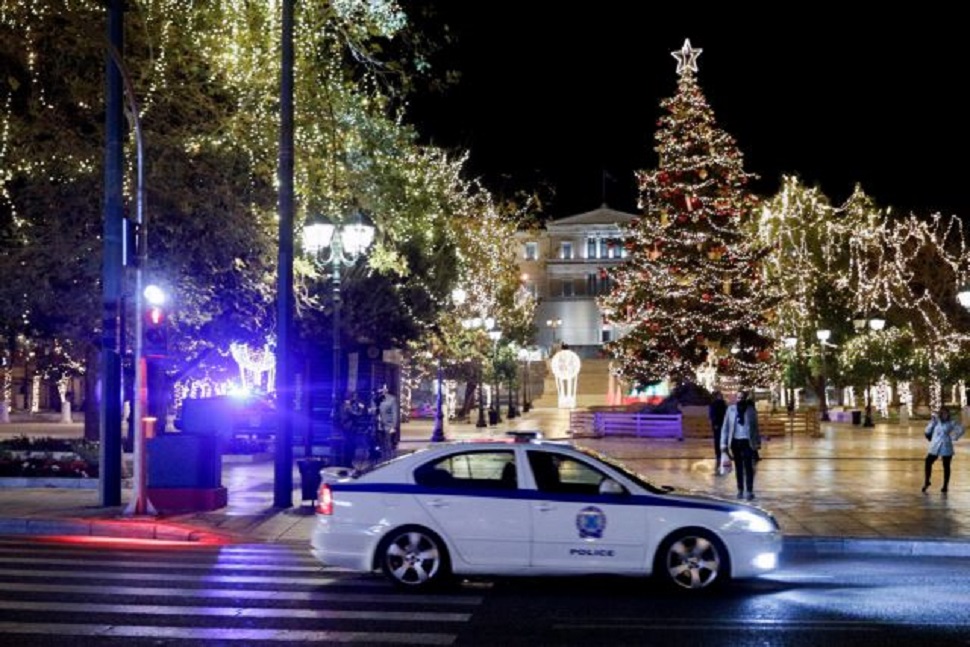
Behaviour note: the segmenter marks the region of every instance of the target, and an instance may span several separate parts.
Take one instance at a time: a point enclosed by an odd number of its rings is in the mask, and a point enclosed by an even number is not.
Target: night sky
[[[655,167],[654,138],[661,99],[676,93],[675,59],[669,54],[689,38],[694,48],[701,48],[699,81],[720,126],[734,136],[745,156],[745,169],[761,176],[754,189],[766,196],[776,191],[782,174],[796,173],[840,205],[858,181],[881,205],[925,215],[937,211],[970,217],[970,170],[962,161],[970,143],[964,43],[967,25],[950,10],[885,10],[858,18],[859,9],[819,10],[811,5],[779,5],[747,15],[726,8],[713,12],[699,3],[659,3],[611,0],[583,4],[545,1],[427,0],[438,12],[430,26],[448,25],[457,42],[434,58],[435,70],[458,69],[462,80],[442,94],[423,94],[412,99],[409,114],[427,142],[471,151],[470,171],[497,191],[543,185],[556,191],[543,216],[558,218],[593,209],[603,202],[603,169],[617,180],[607,182],[605,200],[614,208],[636,212],[635,170]]]

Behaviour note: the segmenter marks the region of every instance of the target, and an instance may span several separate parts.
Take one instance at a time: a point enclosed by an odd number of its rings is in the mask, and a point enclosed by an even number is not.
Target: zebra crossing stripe
[[[141,559],[147,554],[153,556],[164,556],[180,560],[210,561],[214,560],[244,561],[252,563],[254,558],[263,558],[275,562],[292,562],[312,564],[319,564],[309,553],[309,549],[303,546],[290,548],[253,546],[241,546],[199,547],[186,543],[185,548],[146,551],[126,550],[112,551],[121,558]],[[55,557],[75,556],[81,558],[93,555],[92,551],[57,545],[31,548],[18,545],[9,545],[0,540],[0,555],[47,555]]]
[[[315,609],[296,609],[229,607],[172,606],[124,604],[106,604],[39,601],[0,601],[0,610],[13,611],[41,611],[75,613],[104,613],[191,617],[189,616],[274,619],[362,620],[392,622],[469,622],[471,613],[462,613],[376,610],[370,611]]]
[[[147,568],[158,569],[200,570],[262,571],[271,570],[285,572],[300,572],[309,573],[322,572],[325,567],[318,562],[314,565],[303,566],[282,564],[267,564],[207,562],[160,562],[101,560],[84,560],[83,566],[129,569]],[[35,566],[76,566],[80,563],[75,559],[42,559],[25,557],[23,558],[2,558],[2,564],[29,564]]]
[[[343,590],[324,592],[254,590],[216,589],[189,589],[154,587],[106,586],[11,582],[2,584],[3,592],[38,593],[58,593],[88,595],[115,595],[132,597],[139,596],[186,598],[295,601],[308,602],[332,602],[336,600],[349,603],[364,602],[374,602],[382,604],[423,604],[467,606],[477,606],[482,604],[484,597],[476,595],[445,595],[358,593],[347,592]]]
[[[48,578],[54,576],[75,579],[121,580],[155,581],[215,584],[266,584],[289,585],[332,585],[344,583],[346,578],[321,575],[313,577],[286,577],[243,575],[186,575],[166,573],[122,573],[106,572],[25,570],[15,569],[0,569],[0,576],[34,578]],[[387,583],[379,580],[355,579],[352,585],[364,587],[386,587]],[[150,567],[150,564],[142,564],[141,567]]]
[[[53,635],[62,640],[71,636],[94,636],[106,638],[141,638],[222,641],[266,641],[350,643],[355,642],[424,645],[452,645],[455,640],[455,635],[438,633],[384,632],[313,630],[256,629],[236,628],[231,629],[116,625],[67,623],[63,624],[0,622],[0,634],[37,635]]]

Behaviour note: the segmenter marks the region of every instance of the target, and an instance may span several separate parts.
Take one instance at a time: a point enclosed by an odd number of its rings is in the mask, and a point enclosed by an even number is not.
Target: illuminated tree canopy
[[[126,4],[124,60],[139,100],[145,143],[150,279],[165,285],[172,296],[179,356],[186,359],[245,340],[258,347],[273,334],[278,134],[280,3],[232,0],[192,3],[176,0],[140,0]],[[390,0],[317,0],[297,3],[295,57],[297,235],[306,219],[321,213],[338,222],[358,206],[370,214],[380,232],[366,263],[349,274],[343,334],[382,345],[403,344],[424,334],[462,274],[483,276],[481,264],[462,264],[462,234],[479,214],[479,189],[461,180],[464,159],[418,144],[416,133],[404,120],[406,90],[426,65],[410,44],[422,42],[398,4]],[[99,335],[105,7],[95,0],[4,1],[0,17],[0,61],[7,72],[0,82],[0,273],[18,278],[4,284],[0,318],[8,332],[52,337],[84,334],[90,344]],[[310,333],[326,326],[330,310],[326,271],[305,260],[296,263],[299,310]],[[134,197],[133,143],[128,141],[126,195]],[[500,245],[487,237],[501,232],[485,228],[480,243]],[[353,299],[354,289],[369,298]]]

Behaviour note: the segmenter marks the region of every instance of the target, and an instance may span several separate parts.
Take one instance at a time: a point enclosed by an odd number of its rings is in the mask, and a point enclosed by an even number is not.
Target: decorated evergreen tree
[[[659,168],[638,173],[643,216],[632,223],[626,237],[627,261],[612,272],[614,290],[600,302],[622,335],[606,347],[614,355],[625,378],[642,386],[668,379],[675,383],[696,382],[699,367],[716,368],[718,376],[731,376],[745,386],[767,384],[778,368],[772,360],[773,340],[765,334],[765,314],[772,304],[760,269],[761,252],[756,238],[745,233],[744,225],[758,201],[745,187],[752,175],[744,171],[742,155],[732,137],[716,126],[714,115],[695,79],[700,49],[693,49],[688,39],[681,50],[673,52],[680,77],[677,95],[661,103],[667,114],[661,117],[656,137]]]

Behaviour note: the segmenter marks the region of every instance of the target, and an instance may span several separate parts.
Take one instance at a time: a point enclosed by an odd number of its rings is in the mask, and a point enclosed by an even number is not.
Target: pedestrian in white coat
[[[930,444],[925,460],[924,470],[925,474],[922,492],[926,493],[931,484],[932,467],[938,457],[942,459],[944,478],[943,486],[941,490],[943,494],[947,494],[951,471],[951,463],[954,452],[953,442],[959,439],[965,433],[961,425],[951,419],[949,410],[944,407],[939,410],[939,414],[933,415],[924,433]]]
[[[746,391],[739,391],[735,396],[735,402],[728,407],[721,430],[721,448],[733,459],[739,498],[754,499],[754,467],[756,452],[760,450],[761,443],[754,400],[749,399]]]

